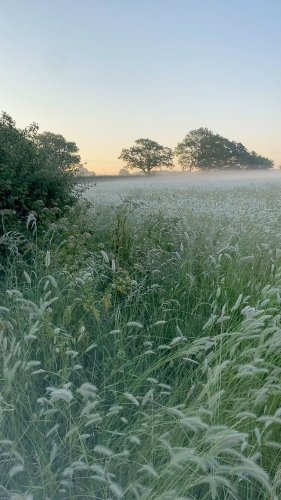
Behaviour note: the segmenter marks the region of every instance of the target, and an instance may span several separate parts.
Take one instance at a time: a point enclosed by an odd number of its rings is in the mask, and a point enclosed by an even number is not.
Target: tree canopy
[[[206,128],[201,128],[191,131],[186,135],[182,142],[178,143],[175,149],[175,154],[183,170],[187,169],[191,170],[195,168],[206,170],[215,169],[267,169],[273,167],[273,161],[260,155],[253,151],[249,152],[243,144],[232,141],[217,134]]]
[[[127,168],[133,169],[136,168],[148,174],[154,169],[164,167],[173,168],[173,154],[172,149],[163,146],[154,141],[147,138],[143,138],[135,141],[135,145],[129,148],[123,149],[119,157],[119,158],[125,162]]]
[[[61,171],[72,171],[76,169],[80,163],[81,159],[78,153],[78,148],[75,142],[67,141],[62,135],[49,132],[44,132],[36,136],[38,145],[45,162],[46,168],[50,168],[55,169]]]
[[[14,120],[6,113],[2,113],[0,120],[0,209],[11,209],[21,216],[26,214],[30,211],[36,211],[40,207],[50,208],[58,206],[62,209],[65,204],[71,203],[73,199],[72,189],[73,185],[73,175],[80,158],[77,147],[75,143],[66,141],[63,136],[47,132],[38,134],[38,125],[33,124],[22,130],[17,128]]]

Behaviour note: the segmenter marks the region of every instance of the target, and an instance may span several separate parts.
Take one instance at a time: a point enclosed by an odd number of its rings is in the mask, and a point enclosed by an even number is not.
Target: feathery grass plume
[[[52,403],[61,400],[69,403],[73,398],[73,394],[72,393],[68,388],[63,387],[61,388],[49,387],[48,386],[47,391],[50,395],[50,402]]]
[[[50,265],[51,259],[50,255],[50,251],[46,251],[45,260],[45,267],[48,269]]]

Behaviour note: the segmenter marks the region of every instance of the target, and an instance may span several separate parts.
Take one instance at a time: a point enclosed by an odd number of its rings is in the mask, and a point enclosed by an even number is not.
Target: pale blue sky
[[[281,0],[0,0],[0,47],[1,61],[0,84],[0,109],[12,114],[20,127],[36,120],[42,129],[58,132],[78,143],[82,157],[93,171],[117,172],[122,165],[117,159],[122,148],[130,146],[136,138],[148,137],[173,148],[190,129],[205,126],[232,139],[243,142],[247,147],[281,162]]]

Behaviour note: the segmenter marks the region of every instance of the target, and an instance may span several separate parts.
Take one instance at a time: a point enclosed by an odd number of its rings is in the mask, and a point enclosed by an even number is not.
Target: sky
[[[15,119],[20,128],[32,122],[38,123],[41,129],[61,134],[77,143],[83,161],[87,161],[87,168],[98,173],[117,174],[123,163],[118,158],[123,147],[130,147],[137,138],[147,137],[172,148],[192,129],[203,126],[229,138],[243,143],[248,148],[273,159],[278,164],[281,160],[281,0],[0,0],[0,111],[5,111]]]

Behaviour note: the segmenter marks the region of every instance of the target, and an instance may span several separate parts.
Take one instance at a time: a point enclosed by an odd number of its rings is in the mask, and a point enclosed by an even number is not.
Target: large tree
[[[173,168],[173,154],[172,149],[159,145],[158,143],[147,138],[143,138],[135,141],[135,145],[129,148],[123,149],[119,157],[119,158],[125,162],[127,168],[132,169],[136,168],[140,170],[149,175],[154,168],[164,167]]]
[[[243,144],[235,142],[214,133],[205,127],[190,131],[181,142],[175,147],[175,154],[183,170],[196,168],[205,170],[216,169],[267,169],[273,167],[273,162],[269,159],[256,154],[255,152],[249,152]]]
[[[36,136],[37,143],[41,152],[44,157],[45,164],[51,169],[55,169],[68,172],[75,170],[79,168],[81,159],[78,153],[78,148],[75,142],[67,141],[62,135],[49,132],[44,132]]]

